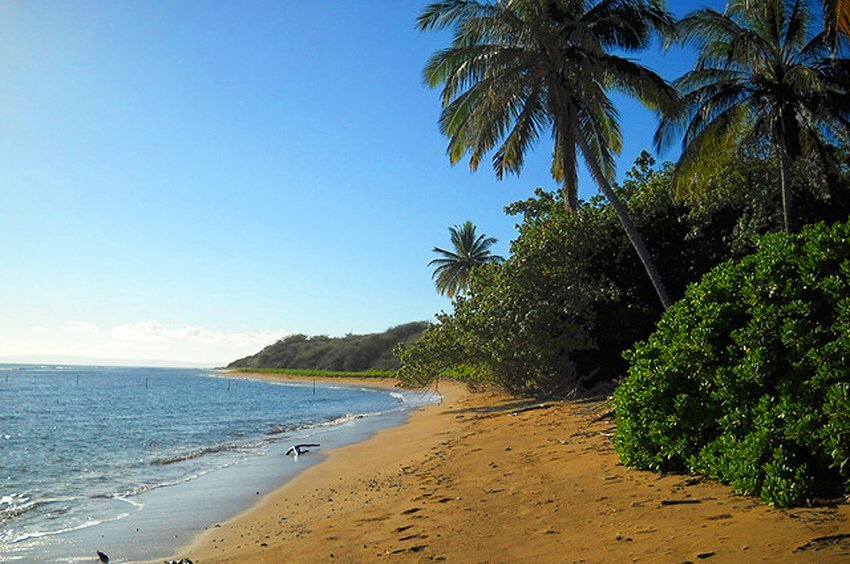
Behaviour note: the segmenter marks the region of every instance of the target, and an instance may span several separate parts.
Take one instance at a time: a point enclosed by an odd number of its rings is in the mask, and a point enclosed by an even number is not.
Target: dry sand
[[[462,385],[443,382],[439,387],[444,403],[416,411],[407,424],[382,431],[368,441],[331,451],[328,459],[266,497],[251,510],[202,534],[180,555],[199,562],[347,562],[448,560],[458,562],[678,562],[689,561],[738,562],[752,560],[837,562],[850,560],[850,505],[782,510],[771,509],[752,498],[733,495],[728,487],[685,475],[662,475],[623,468],[612,449],[613,424],[606,400],[553,403],[542,409],[521,410],[539,403],[516,400],[494,393],[470,393]],[[370,379],[357,384],[393,385]]]

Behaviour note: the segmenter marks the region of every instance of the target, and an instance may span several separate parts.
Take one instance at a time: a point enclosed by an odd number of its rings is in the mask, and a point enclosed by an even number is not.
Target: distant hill
[[[411,342],[417,339],[431,323],[425,322],[412,322],[390,328],[386,332],[361,335],[348,335],[337,338],[322,336],[309,337],[301,334],[291,335],[265,348],[258,353],[232,362],[226,368],[252,368],[307,369],[337,371],[395,370],[399,367],[397,358],[392,354],[393,347],[402,342]]]

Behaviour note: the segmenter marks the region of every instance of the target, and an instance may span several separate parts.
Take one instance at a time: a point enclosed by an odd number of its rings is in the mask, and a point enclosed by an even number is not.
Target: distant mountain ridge
[[[256,354],[235,361],[229,364],[227,368],[309,369],[318,370],[341,371],[396,370],[399,366],[398,360],[391,351],[400,343],[408,343],[416,340],[431,323],[421,321],[408,323],[393,327],[382,333],[377,333],[339,337],[315,336],[311,337],[301,334],[291,335],[273,344],[266,347]]]

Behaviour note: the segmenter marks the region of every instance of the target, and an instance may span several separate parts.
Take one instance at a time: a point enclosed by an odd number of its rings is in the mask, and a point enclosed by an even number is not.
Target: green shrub
[[[628,366],[620,353],[653,333],[662,308],[612,209],[599,197],[584,204],[577,214],[566,214],[559,194],[538,189],[534,197],[507,206],[506,212],[521,219],[508,259],[502,264],[473,271],[468,292],[455,300],[452,313],[439,315],[437,325],[426,330],[421,340],[398,347],[401,379],[412,384],[427,382],[434,377],[484,380],[523,395],[561,395],[621,378]],[[719,263],[752,253],[755,236],[782,228],[782,215],[777,182],[779,175],[776,162],[756,157],[725,162],[710,178],[711,190],[699,201],[678,202],[671,199],[670,167],[655,168],[651,156],[643,153],[617,189],[644,238],[674,300],[684,295],[684,288]],[[850,192],[846,175],[827,183],[817,171],[801,164],[795,168],[795,217],[798,224],[846,219],[850,210]]]
[[[850,262],[850,222],[829,227],[822,224],[806,227],[800,235],[773,234],[760,239],[755,253],[739,261],[723,263],[686,290],[685,297],[664,314],[655,333],[625,354],[630,364],[627,377],[614,395],[617,420],[617,452],[625,464],[651,470],[692,470],[732,485],[739,492],[756,495],[771,503],[787,507],[809,498],[850,491]]]

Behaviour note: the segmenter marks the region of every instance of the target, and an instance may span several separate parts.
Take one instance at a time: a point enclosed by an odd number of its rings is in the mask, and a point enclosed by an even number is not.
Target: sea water
[[[213,371],[178,369],[0,365],[0,561],[91,561],[96,549],[109,553],[114,561],[161,558],[186,545],[197,532],[239,513],[256,501],[256,496],[276,488],[305,467],[320,460],[322,450],[361,440],[374,430],[401,422],[409,409],[437,400],[433,394],[354,386],[279,382],[229,377]],[[322,446],[296,459],[282,455],[290,444],[299,442],[318,443]]]

